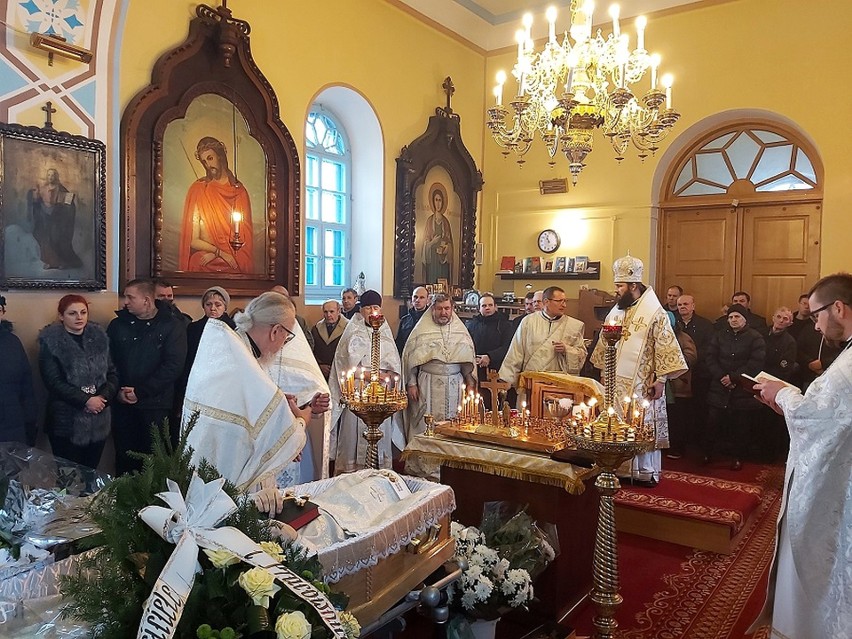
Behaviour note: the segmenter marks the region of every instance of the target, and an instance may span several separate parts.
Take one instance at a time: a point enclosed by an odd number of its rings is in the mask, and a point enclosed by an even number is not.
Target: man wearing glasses
[[[518,326],[499,372],[499,377],[516,387],[520,374],[524,371],[557,371],[578,375],[587,355],[583,337],[584,323],[565,314],[566,304],[565,290],[553,285],[543,291],[543,310],[525,316]],[[526,398],[519,389],[519,400]]]
[[[810,314],[818,332],[841,347],[841,354],[808,388],[804,395],[796,388],[779,381],[769,381],[756,385],[761,400],[785,418],[791,439],[785,479],[776,556],[775,582],[769,587],[770,597],[758,623],[772,615],[772,636],[797,637],[852,637],[852,573],[849,562],[852,553],[852,403],[852,274],[840,273],[821,278],[809,292]]]

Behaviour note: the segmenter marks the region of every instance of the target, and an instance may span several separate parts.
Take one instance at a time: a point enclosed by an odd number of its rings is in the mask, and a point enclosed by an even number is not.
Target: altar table
[[[465,525],[480,525],[483,503],[494,501],[507,501],[528,505],[527,512],[537,521],[555,524],[559,538],[560,554],[535,581],[535,593],[540,602],[532,604],[531,610],[548,618],[560,621],[569,617],[577,605],[587,597],[592,585],[592,564],[599,500],[599,494],[592,481],[598,472],[551,460],[548,455],[511,449],[495,445],[475,443],[437,436],[417,435],[406,448],[402,458],[417,457],[441,464],[441,482],[454,488],[457,506],[453,518]]]

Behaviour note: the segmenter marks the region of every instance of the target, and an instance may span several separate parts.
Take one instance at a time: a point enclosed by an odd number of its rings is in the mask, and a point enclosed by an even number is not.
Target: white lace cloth
[[[329,582],[333,583],[398,552],[414,539],[455,509],[456,504],[453,490],[449,487],[418,478],[397,475],[391,471],[364,470],[324,480],[300,485],[287,489],[297,496],[307,495],[320,506],[320,512],[330,517],[321,517],[301,530],[299,540],[309,547],[315,548]],[[371,512],[361,501],[360,506],[369,512],[369,518],[361,517],[356,536],[345,536],[354,534],[350,522],[359,520],[357,499],[348,498],[352,485],[381,473],[391,473],[404,481],[411,494],[391,504],[381,513]],[[325,510],[321,505],[329,500],[323,497],[323,493],[345,497],[335,500],[336,515]],[[322,546],[322,538],[336,540],[330,545]],[[329,519],[343,525],[329,524]]]

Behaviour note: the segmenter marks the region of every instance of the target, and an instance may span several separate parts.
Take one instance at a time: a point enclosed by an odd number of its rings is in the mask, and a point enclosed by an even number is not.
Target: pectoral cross
[[[493,370],[488,370],[487,375],[488,381],[484,382],[480,382],[480,388],[488,390],[491,398],[492,414],[492,425],[498,427],[500,423],[500,414],[498,408],[498,399],[500,391],[506,391],[512,386],[507,382],[499,381],[498,376],[498,372]]]

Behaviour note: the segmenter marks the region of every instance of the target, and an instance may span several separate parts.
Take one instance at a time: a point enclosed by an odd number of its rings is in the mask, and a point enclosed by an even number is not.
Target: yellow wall
[[[542,160],[543,149],[532,150],[523,169],[503,158],[483,124],[495,71],[512,67],[513,50],[487,57],[419,20],[390,0],[231,0],[232,11],[252,25],[252,49],[255,60],[277,92],[282,116],[303,156],[303,122],[314,95],[335,83],[357,89],[375,109],[384,137],[383,229],[379,230],[385,247],[384,294],[392,291],[395,159],[401,148],[423,132],[427,119],[444,99],[440,84],[450,74],[457,88],[452,107],[461,115],[464,141],[485,178],[476,233],[485,245],[485,263],[476,276],[480,288],[523,292],[524,281],[503,282],[493,277],[502,255],[537,255],[536,238],[539,230],[553,226],[563,233],[562,255],[585,255],[605,262],[602,281],[585,283],[609,289],[611,260],[628,249],[647,260],[651,246],[652,182],[660,160],[654,157],[642,163],[633,156],[618,165],[600,136],[577,186],[563,196],[539,196],[538,179],[568,174],[564,158],[553,171]],[[675,74],[674,102],[683,115],[674,135],[716,113],[732,109],[763,109],[793,121],[813,140],[826,168],[821,272],[849,269],[844,250],[852,229],[852,172],[848,168],[845,108],[852,97],[852,77],[841,51],[852,16],[852,3],[822,0],[805,4],[791,0],[734,0],[651,16],[646,36],[649,48],[663,54],[665,70]],[[152,65],[161,54],[184,40],[196,3],[173,0],[129,1],[120,48],[110,61],[117,67],[119,111],[149,82]],[[18,332],[32,353],[36,331],[54,318],[56,302],[64,291],[32,292],[8,292],[10,319],[18,321]],[[92,294],[94,319],[107,323],[119,301],[116,290]],[[179,300],[184,310],[197,316],[201,310],[194,299]],[[109,199],[108,224],[113,229],[121,218]],[[309,321],[319,319],[319,308],[305,309]],[[107,152],[114,161],[119,150],[112,145]],[[574,296],[578,282],[566,289]],[[537,288],[549,282],[533,282]]]
[[[662,53],[664,71],[675,74],[674,105],[683,115],[672,135],[672,140],[694,124],[714,114],[735,109],[768,110],[792,121],[814,142],[825,167],[821,273],[850,269],[846,246],[852,230],[852,173],[849,169],[848,136],[842,128],[852,93],[852,74],[841,51],[852,17],[852,3],[822,1],[803,3],[790,0],[737,0],[649,17],[646,35],[647,49]],[[660,197],[651,190],[660,157],[672,141],[667,139],[658,155],[641,163],[632,153],[619,165],[603,137],[598,135],[578,185],[566,195],[539,196],[538,179],[569,176],[564,156],[553,171],[547,166],[543,146],[529,151],[526,165],[521,169],[510,159],[504,160],[496,144],[486,139],[483,170],[485,181],[483,196],[485,264],[480,273],[480,286],[512,290],[490,275],[499,268],[501,255],[539,255],[535,240],[540,229],[558,227],[565,211],[576,211],[587,220],[590,234],[581,247],[561,249],[556,255],[584,255],[603,260],[605,268],[601,281],[583,283],[611,289],[611,261],[628,250],[647,262],[652,249],[652,206]],[[491,87],[498,69],[510,70],[516,53],[509,50],[487,57],[486,84]],[[571,296],[580,283],[565,287]],[[515,288],[522,292],[525,281],[518,281]],[[549,282],[532,282],[536,289]]]

